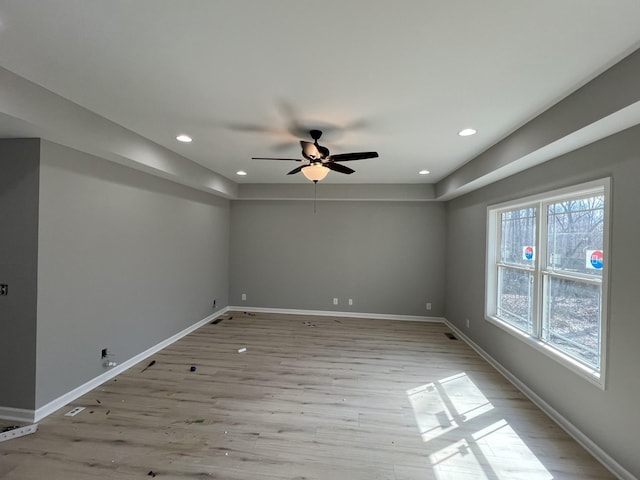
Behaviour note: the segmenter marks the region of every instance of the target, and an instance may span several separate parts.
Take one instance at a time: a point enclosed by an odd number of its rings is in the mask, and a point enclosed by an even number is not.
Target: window
[[[604,388],[604,365],[605,355],[608,237],[609,180],[606,179],[494,206],[488,207],[486,290],[486,318]]]

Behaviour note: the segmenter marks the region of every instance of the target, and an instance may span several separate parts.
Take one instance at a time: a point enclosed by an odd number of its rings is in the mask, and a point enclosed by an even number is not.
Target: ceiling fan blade
[[[352,153],[347,153],[343,154],[331,155],[328,159],[332,161],[338,161],[342,162],[345,161],[360,160],[365,159],[376,158],[379,156],[377,152],[356,152]]]
[[[302,153],[305,158],[309,160],[317,160],[323,158],[320,152],[314,143],[306,141],[300,141],[302,149]]]
[[[252,160],[269,160],[288,161],[295,161],[299,162],[303,161],[301,159],[283,158],[276,158],[258,157],[252,157]]]
[[[321,164],[325,166],[331,170],[341,173],[346,174],[351,174],[355,172],[356,171],[350,168],[336,163],[332,161],[331,161]]]
[[[303,168],[308,165],[304,164],[306,165],[299,166],[287,173],[287,175],[291,175],[299,173],[302,169]]]

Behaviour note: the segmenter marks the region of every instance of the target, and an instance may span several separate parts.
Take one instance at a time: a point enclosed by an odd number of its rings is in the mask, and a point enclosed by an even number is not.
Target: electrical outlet
[[[335,298],[334,296],[333,301],[333,305],[338,305],[338,298]]]
[[[246,297],[246,293],[242,293],[241,298],[242,301],[246,301],[247,295]]]
[[[433,305],[429,302],[427,303],[426,304],[426,310],[431,310],[432,306]]]
[[[8,295],[8,285],[6,284],[0,284],[0,296],[4,296]]]
[[[466,322],[466,327],[469,328],[470,326],[470,321],[467,317]]]
[[[349,298],[351,299],[348,299],[348,303],[351,307],[353,304],[353,299]]]

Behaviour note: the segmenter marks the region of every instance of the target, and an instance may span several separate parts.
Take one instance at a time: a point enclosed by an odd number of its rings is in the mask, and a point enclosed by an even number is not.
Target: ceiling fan
[[[302,154],[307,163],[300,165],[286,174],[291,175],[302,172],[306,178],[316,183],[325,178],[330,170],[345,174],[351,174],[356,171],[339,163],[340,162],[376,158],[379,156],[377,152],[359,152],[331,155],[329,149],[318,144],[318,140],[322,135],[322,131],[318,130],[310,130],[309,134],[314,141],[312,142],[301,140]],[[281,160],[302,162],[302,159],[279,158],[253,157],[252,160]]]

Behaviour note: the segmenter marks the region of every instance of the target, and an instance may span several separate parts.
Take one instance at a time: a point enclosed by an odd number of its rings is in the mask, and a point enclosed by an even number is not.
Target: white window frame
[[[485,293],[485,319],[505,331],[563,365],[604,390],[607,359],[608,306],[609,253],[611,189],[611,178],[605,178],[494,205],[487,206],[487,239]],[[546,242],[540,240],[546,238],[547,224],[546,205],[575,197],[588,195],[604,195],[603,246],[604,261],[601,284],[602,293],[600,319],[600,368],[596,369],[563,352],[555,347],[543,341],[541,325],[543,312],[542,279],[545,274],[558,275],[546,267]],[[500,256],[500,216],[502,212],[533,206],[537,208],[536,221],[535,256],[534,267],[530,270],[534,276],[533,313],[534,334],[531,335],[513,326],[497,317],[498,289],[498,268]],[[581,277],[576,273],[576,279]]]

